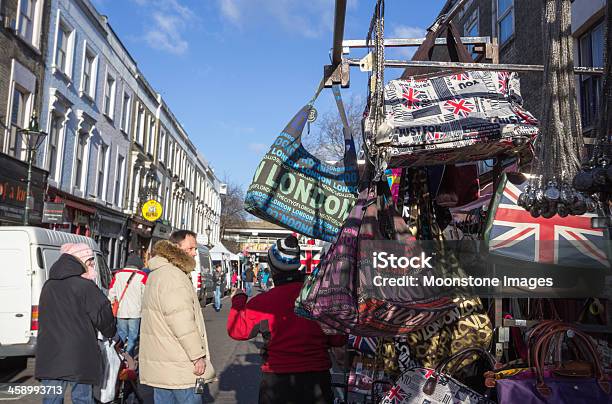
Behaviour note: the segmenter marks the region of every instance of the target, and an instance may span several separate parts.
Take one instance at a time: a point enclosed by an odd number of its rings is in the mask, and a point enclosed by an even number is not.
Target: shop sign
[[[143,204],[142,209],[142,216],[147,220],[153,222],[159,219],[163,215],[163,210],[162,206],[158,201],[154,200],[149,200]]]
[[[25,210],[25,205],[28,198],[26,194],[27,185],[26,181],[27,175],[27,164],[21,161],[4,154],[0,153],[0,220],[4,218],[14,220],[21,220]],[[43,208],[43,197],[47,179],[47,173],[39,168],[32,167],[31,190],[30,206],[32,209],[30,212],[30,222],[40,222]]]
[[[42,223],[61,224],[65,222],[65,203],[57,203],[45,202],[43,210]]]

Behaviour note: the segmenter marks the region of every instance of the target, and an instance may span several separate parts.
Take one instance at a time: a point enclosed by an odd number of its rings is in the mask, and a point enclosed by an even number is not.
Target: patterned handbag
[[[463,356],[477,353],[488,361],[492,369],[495,367],[495,360],[488,352],[478,348],[470,348],[451,356],[435,369],[421,368],[414,368],[404,372],[379,403],[382,404],[494,404],[493,400],[461,383],[451,376],[456,368],[446,372],[450,362],[460,362]]]
[[[302,144],[301,137],[316,96],[296,114],[282,132],[259,164],[245,198],[245,210],[258,217],[312,238],[333,241],[336,237],[356,200],[358,180],[356,152],[352,135],[345,129],[345,154],[343,160],[335,164],[330,164],[317,158],[307,151]],[[316,94],[322,89],[323,81]]]
[[[516,152],[528,146],[538,134],[537,120],[523,108],[518,77],[516,73],[488,71],[467,71],[450,74],[429,75],[427,79],[414,78],[408,68],[402,79],[389,81],[384,90],[386,130],[379,130],[375,137],[377,145],[389,147],[391,156],[390,167],[448,164],[459,162],[484,160],[500,154]],[[473,63],[470,54],[461,42],[459,33],[453,25],[438,24],[437,28],[429,31],[425,40],[414,55],[413,60],[422,61],[430,59],[436,39],[443,31],[447,31],[449,52],[453,61]]]

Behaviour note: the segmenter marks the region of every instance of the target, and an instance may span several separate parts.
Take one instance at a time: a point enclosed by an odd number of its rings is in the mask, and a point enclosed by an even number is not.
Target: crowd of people
[[[44,386],[61,386],[61,392],[70,391],[73,404],[94,403],[94,390],[104,376],[103,355],[99,347],[100,340],[112,339],[123,345],[127,356],[137,358],[139,383],[151,387],[155,403],[201,403],[203,386],[216,380],[216,372],[212,365],[202,309],[189,273],[194,270],[197,251],[196,234],[182,229],[173,233],[169,239],[156,242],[146,263],[138,254],[130,254],[123,269],[115,272],[107,296],[97,286],[93,251],[85,244],[67,244],[62,247],[60,259],[50,268],[48,279],[41,292],[36,366],[35,375]],[[300,248],[296,238],[291,236],[277,241],[269,250],[267,266],[247,265],[240,275],[235,270],[230,277],[233,289],[227,325],[227,335],[236,340],[248,340],[261,335],[264,339],[262,374],[259,396],[259,403],[329,403],[333,402],[329,370],[331,365],[327,349],[347,343],[344,336],[326,336],[317,323],[295,315],[293,308],[305,276],[300,270]],[[213,269],[214,298],[213,307],[218,312],[222,307],[221,299],[225,276],[219,264]],[[43,403],[63,403],[63,394],[45,396]],[[262,292],[253,297],[255,284],[259,284]],[[239,289],[239,275],[245,287]]]

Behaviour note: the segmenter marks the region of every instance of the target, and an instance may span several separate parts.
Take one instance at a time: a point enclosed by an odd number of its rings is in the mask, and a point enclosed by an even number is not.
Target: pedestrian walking
[[[264,268],[262,272],[262,289],[265,291],[269,290],[268,289],[268,283],[270,275],[270,271],[268,268]]]
[[[264,339],[262,374],[259,393],[259,404],[302,403],[306,404],[333,403],[333,397],[329,370],[331,366],[328,349],[332,347],[343,346],[346,342],[346,336],[326,336],[318,323],[298,316],[294,312],[294,303],[299,295],[304,279],[304,274],[299,271],[300,263],[300,250],[298,241],[293,235],[279,240],[268,250],[268,261],[275,288],[266,293],[260,294],[250,300],[243,291],[237,290],[234,294],[227,324],[228,335],[235,340],[249,340],[261,333]]]
[[[76,404],[94,404],[93,386],[99,383],[103,377],[102,357],[97,338],[98,331],[105,337],[110,338],[114,336],[116,331],[115,319],[108,299],[95,283],[90,281],[87,274],[95,273],[94,253],[88,245],[83,243],[62,245],[62,254],[49,270],[49,276],[42,289],[39,301],[39,326],[36,350],[35,377],[54,394],[49,394],[42,399],[44,404],[60,404],[64,402],[64,393],[70,389],[72,402]]]
[[[213,273],[213,282],[215,287],[214,294],[214,308],[218,313],[221,309],[221,288],[224,277],[221,268],[221,264],[217,264]]]
[[[236,288],[238,284],[238,274],[237,270],[233,270],[231,281],[232,288]]]
[[[194,258],[197,252],[196,234],[190,231],[181,230],[173,233],[168,241],[164,240],[157,242],[153,249],[153,257],[149,262],[150,273],[148,278],[143,300],[140,354],[140,371],[141,383],[154,388],[154,399],[157,404],[187,404],[202,403],[202,398],[196,392],[196,384],[200,386],[215,380],[215,372],[210,361],[205,325],[201,307],[190,277],[190,272],[194,270],[196,264]]]
[[[248,264],[246,268],[245,275],[245,283],[246,293],[248,297],[252,296],[252,291],[255,274],[253,268],[251,264]]]
[[[125,267],[115,273],[110,283],[109,296],[110,301],[115,303],[118,308],[116,313],[117,321],[117,330],[119,338],[126,344],[126,351],[134,358],[135,349],[139,336],[141,316],[142,301],[148,275],[143,271],[144,263],[140,255],[133,253],[128,256]]]

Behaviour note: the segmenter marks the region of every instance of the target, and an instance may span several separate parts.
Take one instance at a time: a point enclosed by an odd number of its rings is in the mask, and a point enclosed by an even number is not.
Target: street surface
[[[203,396],[203,403],[257,403],[260,374],[259,367],[261,363],[259,349],[262,343],[260,339],[244,342],[234,341],[227,336],[226,328],[226,321],[229,311],[230,303],[229,296],[222,299],[223,305],[222,310],[218,313],[212,308],[212,304],[207,305],[204,312],[212,361],[217,373],[218,381],[208,385],[208,391]],[[33,378],[35,362],[35,358],[30,358],[26,361],[21,358],[0,360],[0,382],[21,383],[28,385],[40,384]],[[0,401],[28,404],[40,403],[42,398],[34,396],[16,396],[0,395]],[[141,392],[146,404],[153,404],[153,397],[151,389],[143,387]],[[66,403],[70,403],[70,399],[66,399]]]

